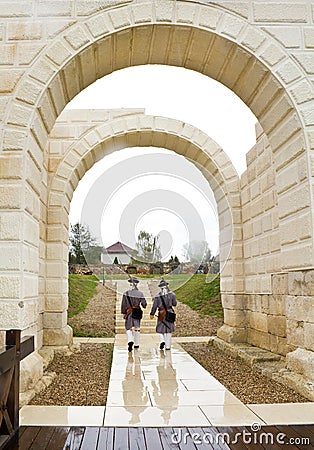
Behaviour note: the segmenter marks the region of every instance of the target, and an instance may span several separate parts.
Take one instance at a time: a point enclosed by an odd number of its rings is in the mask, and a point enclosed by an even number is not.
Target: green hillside
[[[85,309],[88,303],[88,300],[94,296],[96,292],[96,288],[98,283],[97,277],[93,275],[83,275],[69,274],[69,301],[68,316],[69,318],[77,314]]]
[[[192,277],[189,281],[175,291],[178,300],[181,302],[186,304],[194,310],[198,311],[202,315],[208,315],[212,317],[223,317],[223,313],[220,295],[220,276],[215,277],[210,275],[198,274]],[[206,282],[207,277],[212,277],[211,282]]]

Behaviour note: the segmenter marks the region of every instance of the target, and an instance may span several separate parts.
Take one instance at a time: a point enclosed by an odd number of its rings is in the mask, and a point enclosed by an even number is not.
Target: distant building
[[[135,250],[124,244],[119,241],[114,244],[110,246],[102,251],[101,260],[103,264],[112,264],[116,263],[124,265],[125,264],[129,264],[131,259],[131,256]]]

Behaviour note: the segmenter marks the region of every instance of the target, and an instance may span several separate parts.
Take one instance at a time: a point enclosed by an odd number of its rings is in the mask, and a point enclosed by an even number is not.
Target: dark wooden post
[[[16,355],[12,380],[9,393],[7,404],[7,408],[9,416],[11,419],[12,425],[14,430],[17,430],[19,426],[19,378],[20,372],[19,368],[20,356],[21,334],[21,330],[10,330],[6,332],[6,346],[10,347],[15,346],[16,350]]]
[[[34,351],[34,336],[26,337],[21,341],[21,330],[10,330],[6,332],[6,347],[4,351],[0,351],[0,449],[6,447],[13,439],[17,438],[19,426],[19,378],[20,370],[19,365],[20,361]]]

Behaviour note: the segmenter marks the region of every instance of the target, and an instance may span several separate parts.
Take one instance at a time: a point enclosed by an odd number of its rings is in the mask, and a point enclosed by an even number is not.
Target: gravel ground
[[[76,350],[71,356],[56,356],[48,368],[48,372],[55,372],[56,376],[51,385],[33,399],[31,404],[44,405],[105,405],[110,374],[110,369],[113,345],[107,344],[81,344],[80,351]],[[268,403],[303,402],[307,400],[292,390],[254,371],[244,363],[206,344],[196,343],[182,345],[185,349],[213,375],[244,403]],[[68,322],[76,331],[76,335],[97,337],[114,335],[115,294],[109,288],[98,285],[97,294],[90,301],[84,312],[80,313]],[[207,336],[214,335],[223,322],[220,318],[201,317],[197,312],[190,309],[187,305],[180,303],[176,308],[177,316],[175,336]]]
[[[224,353],[212,346],[202,343],[188,343],[181,346],[196,360],[238,398],[243,402],[251,404],[268,403],[279,403],[308,402],[308,400],[292,390],[252,370],[248,365],[237,359]]]
[[[56,376],[51,384],[42,393],[35,396],[31,402],[34,405],[80,406],[84,406],[88,405],[99,406],[105,405],[107,396],[111,366],[113,344],[81,344],[80,349],[75,351],[69,356],[56,355],[48,368],[49,372],[55,372]]]
[[[223,319],[216,317],[208,317],[210,316],[201,317],[197,312],[193,310],[188,306],[183,303],[179,302],[178,303],[175,309],[177,316],[175,324],[176,332],[172,335],[177,336],[212,336],[217,334],[217,330],[223,325]]]

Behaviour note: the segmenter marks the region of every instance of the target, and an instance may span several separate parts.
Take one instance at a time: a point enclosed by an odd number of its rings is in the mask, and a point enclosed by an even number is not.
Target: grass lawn
[[[68,316],[69,318],[83,311],[86,307],[88,303],[88,300],[94,296],[96,292],[96,288],[98,284],[98,280],[96,276],[92,275],[83,275],[69,274],[69,299]]]
[[[223,317],[223,312],[220,295],[220,277],[216,276],[201,274],[197,274],[179,288],[175,290],[176,296],[179,301],[186,304],[194,310],[198,312],[202,315],[208,315],[214,317]]]

